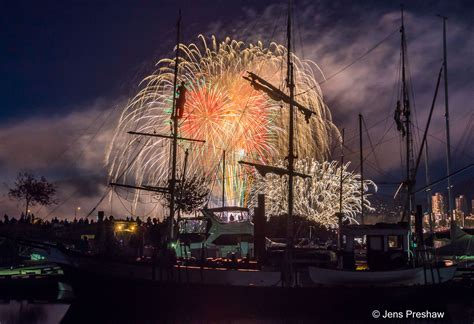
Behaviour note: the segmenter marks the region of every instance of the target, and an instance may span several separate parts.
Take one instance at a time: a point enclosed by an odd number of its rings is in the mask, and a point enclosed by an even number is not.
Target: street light
[[[81,208],[80,207],[76,207],[75,210],[75,218],[77,218],[77,212],[80,211]]]

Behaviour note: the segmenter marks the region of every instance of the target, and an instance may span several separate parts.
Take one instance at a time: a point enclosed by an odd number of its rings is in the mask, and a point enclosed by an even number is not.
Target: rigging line
[[[362,116],[362,122],[364,126],[369,142],[370,146],[371,146],[371,150],[369,154],[368,155],[367,154],[365,159],[367,159],[372,153],[374,156],[376,166],[380,168],[380,165],[375,151],[375,147],[374,147],[371,139],[370,134],[367,128],[367,127],[364,116],[363,118]]]
[[[390,178],[391,180],[395,181],[395,177],[394,176],[390,174],[385,171],[379,169],[374,165],[370,162],[368,161],[364,161],[369,167],[380,175],[386,177]],[[357,165],[353,168],[356,169],[360,166],[360,162],[359,165]]]
[[[460,151],[459,148],[455,147],[451,147],[453,150],[465,155],[465,156],[469,158],[474,159],[474,156],[471,155],[463,151]],[[443,144],[446,144],[446,142],[438,137],[434,135],[430,134],[426,134],[429,136],[435,139]]]
[[[375,171],[379,173],[379,174],[389,178],[396,179],[393,175],[387,172],[380,169],[379,169],[375,166],[369,161],[363,161],[370,167]],[[350,153],[357,153],[349,147],[348,148],[345,144],[344,147],[350,151]],[[359,165],[357,165],[353,168],[356,169],[360,166],[360,162]]]
[[[295,14],[292,18],[295,22],[296,20],[296,27],[298,34],[301,50],[301,57],[304,62],[304,47],[302,39],[301,27],[300,20],[296,18],[299,17],[297,7],[295,2],[293,5],[293,9],[295,13]],[[293,48],[295,48],[295,52],[296,52],[296,48],[295,44],[293,44]]]
[[[403,163],[404,158],[403,141],[403,137],[400,133],[396,136],[399,138],[399,150],[400,162],[400,166],[401,178],[403,178],[404,170],[404,161]]]
[[[87,146],[95,139],[99,132],[102,128],[107,120],[110,116],[114,110],[112,108],[108,115],[91,138],[72,164],[73,165],[77,164],[84,153]],[[80,188],[76,188],[71,195],[70,195],[62,202],[52,209],[50,213],[48,213],[46,217],[48,217],[52,215],[52,213],[62,206],[68,201],[78,192]]]
[[[389,142],[399,137],[398,136],[398,135],[393,136],[385,140],[383,140],[384,138],[393,127],[393,123],[392,126],[386,130],[385,134],[383,135],[381,139],[375,146],[376,149],[379,145],[380,145],[384,143]],[[359,152],[353,151],[352,151],[347,154],[349,156],[353,154],[357,153]],[[365,157],[363,161],[366,161],[367,159],[367,157]],[[364,150],[368,148],[366,145],[363,149],[365,149]]]
[[[413,108],[413,116],[414,123],[412,120],[411,124],[415,124],[417,128],[413,135],[417,135],[416,136],[412,136],[414,151],[418,151],[419,144],[421,140],[419,125],[416,106],[413,87],[413,84],[411,76],[410,68],[409,57],[408,53],[407,54],[405,59],[406,63],[406,69],[408,77],[408,95],[411,101],[410,104],[410,108]]]
[[[383,119],[380,120],[376,122],[369,127],[368,126],[367,131],[372,129],[391,118],[392,118],[392,113],[390,112],[388,116]],[[354,132],[354,135],[347,140],[345,141],[347,145],[348,144],[357,139],[358,139],[358,134],[357,136]],[[357,128],[354,129],[357,131]]]
[[[151,214],[152,215],[154,213],[158,206],[158,205],[159,204],[155,203],[153,208],[147,213],[142,216],[144,218],[149,218]],[[138,217],[140,217],[139,215]]]
[[[474,132],[472,129],[474,127],[472,127],[473,125],[471,124],[469,135],[467,135],[464,142],[460,147],[461,152],[465,152],[467,149],[469,144],[472,140],[472,135]]]
[[[99,114],[98,114],[94,119],[87,127],[83,132],[76,136],[66,148],[54,159],[52,163],[59,161],[62,156],[70,149],[75,145],[80,138],[84,136],[95,123],[106,111],[107,110],[100,110]],[[111,109],[114,110],[114,108]]]
[[[465,129],[458,142],[456,146],[454,147],[460,147],[458,148],[462,151],[464,151],[464,147],[468,147],[467,146],[469,143],[473,132],[469,129],[472,129],[473,127],[474,113],[472,113],[467,123],[466,124]]]
[[[125,205],[123,202],[121,196],[117,194],[118,199],[122,206],[128,214],[129,214],[133,217],[135,217],[136,216],[132,209],[129,210]],[[113,193],[115,190],[112,191],[112,192]]]
[[[399,68],[397,73],[396,80],[394,80],[394,85],[392,89],[392,93],[390,99],[387,111],[388,116],[389,117],[385,118],[385,122],[384,126],[385,132],[377,143],[376,142],[375,149],[381,144],[384,143],[385,136],[389,133],[389,131],[393,128],[394,124],[393,119],[389,128],[387,128],[388,121],[390,120],[393,114],[392,111],[393,107],[394,99],[398,92],[400,87],[401,72]],[[365,122],[365,118],[363,119],[364,125],[367,133],[368,135],[368,131],[383,121],[378,122],[370,127],[368,129]],[[401,64],[401,54],[400,52],[399,59],[399,64]],[[375,152],[374,150],[374,155],[376,159],[376,157]],[[378,163],[376,164],[380,167]],[[369,136],[369,140],[370,142],[370,138]],[[354,140],[355,138],[351,139]],[[387,140],[390,141],[391,139]],[[376,161],[377,163],[377,158]]]
[[[82,157],[86,150],[86,147],[89,146],[96,137],[101,130],[102,128],[108,120],[111,115],[114,111],[114,109],[111,109],[111,110],[107,116],[96,131],[90,139],[86,144],[84,148],[81,151],[72,164],[73,165],[77,164]]]
[[[300,93],[296,94],[295,93],[295,97],[306,93],[312,90],[318,86],[323,84],[330,80],[339,74],[350,68],[352,66],[370,53],[394,35],[399,32],[399,31],[398,27],[396,30],[387,35],[387,36],[377,43],[367,51],[365,53],[358,57],[352,62],[320,82],[317,82],[317,85],[311,87]]]
[[[143,145],[135,156],[129,164],[123,171],[114,181],[118,181],[128,170],[133,164],[136,160],[142,151],[147,145],[148,143],[151,139],[147,139]],[[112,189],[113,188],[109,185],[103,196],[102,196],[98,202],[87,215],[86,217],[90,216],[102,202]],[[136,150],[140,147],[136,145],[135,150]],[[76,189],[76,193],[77,191],[79,189]]]

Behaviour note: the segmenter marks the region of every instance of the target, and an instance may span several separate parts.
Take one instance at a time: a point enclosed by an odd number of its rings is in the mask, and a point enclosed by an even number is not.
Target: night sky
[[[228,36],[248,42],[262,41],[265,45],[272,41],[285,44],[286,20],[286,1],[2,1],[0,5],[0,175],[2,182],[0,201],[0,213],[18,214],[23,206],[10,200],[6,194],[18,170],[28,170],[47,177],[59,185],[61,205],[57,208],[34,208],[34,212],[43,217],[71,217],[77,205],[84,216],[101,197],[107,184],[104,155],[120,112],[129,98],[137,92],[139,81],[154,71],[154,65],[160,58],[171,56],[175,40],[175,27],[178,9],[182,9],[183,43],[196,42],[199,33],[209,37],[214,34],[220,39]],[[337,127],[346,129],[350,152],[345,152],[356,168],[358,164],[357,114],[364,114],[376,152],[367,157],[366,175],[379,183],[381,197],[392,196],[396,188],[383,182],[401,182],[403,175],[400,160],[400,142],[392,120],[395,103],[400,40],[398,30],[400,23],[399,4],[395,1],[295,1],[294,32],[296,55],[317,63],[329,79],[320,85]],[[442,21],[436,14],[448,16],[448,55],[453,171],[474,162],[473,122],[474,88],[473,72],[474,56],[474,1],[406,1],[406,29],[408,41],[409,70],[412,83],[417,127],[423,130],[432,99],[437,75],[442,61]],[[441,87],[428,139],[430,154],[430,176],[432,180],[445,175],[444,91]],[[453,178],[455,194],[466,194],[473,200],[474,169]],[[341,73],[335,74],[356,60],[388,35],[387,40]],[[432,189],[444,193],[447,184],[443,183]],[[424,185],[424,170],[420,169],[419,183]],[[104,202],[100,207],[110,211],[110,203]],[[366,143],[365,151],[370,153],[370,145]],[[334,159],[338,158],[338,152],[334,151]],[[119,214],[120,208],[111,211]]]

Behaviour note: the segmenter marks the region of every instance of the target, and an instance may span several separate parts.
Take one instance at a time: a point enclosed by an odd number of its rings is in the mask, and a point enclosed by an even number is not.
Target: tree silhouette
[[[45,206],[58,203],[54,200],[54,196],[56,193],[56,186],[48,182],[43,175],[38,181],[33,174],[26,172],[20,172],[15,181],[14,187],[9,189],[9,198],[25,202],[25,215],[27,215],[29,208],[38,204]]]
[[[205,178],[195,175],[191,177],[184,180],[184,182],[180,181],[176,183],[176,191],[175,202],[176,208],[186,213],[189,213],[197,210],[203,206],[209,193],[209,189],[207,187]],[[170,194],[160,194],[161,198],[165,200],[166,205],[169,206],[170,200]]]

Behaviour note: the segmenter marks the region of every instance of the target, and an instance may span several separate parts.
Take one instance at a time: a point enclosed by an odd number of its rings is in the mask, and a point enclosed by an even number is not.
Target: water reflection
[[[21,324],[25,323],[32,324],[51,324],[60,323],[70,306],[70,304],[52,303],[37,301],[19,300],[21,301],[14,300],[0,301],[0,324]]]

